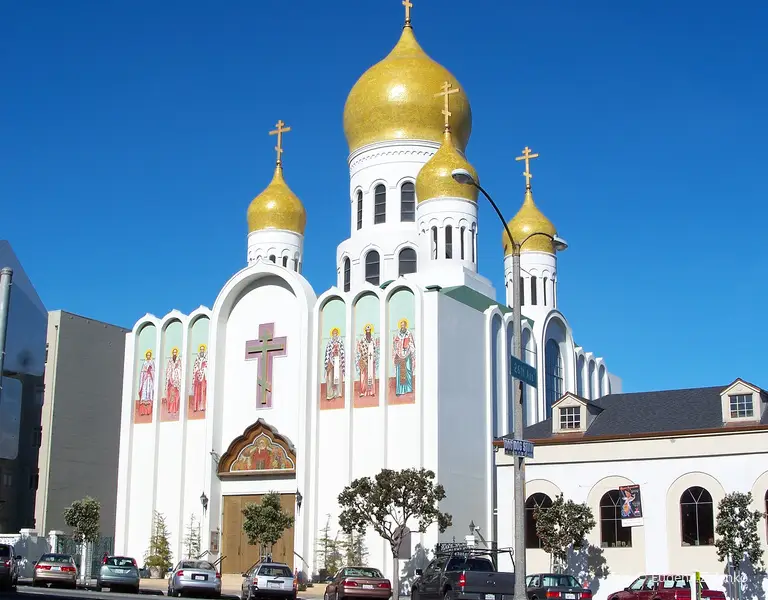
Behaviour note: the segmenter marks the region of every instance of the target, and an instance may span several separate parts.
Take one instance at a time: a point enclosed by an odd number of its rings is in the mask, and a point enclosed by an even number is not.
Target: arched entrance
[[[218,463],[218,477],[222,481],[223,499],[222,542],[221,555],[223,559],[221,569],[223,573],[243,573],[260,559],[260,546],[248,544],[248,539],[243,530],[243,510],[249,503],[260,504],[264,494],[274,491],[280,493],[281,506],[286,513],[295,517],[296,499],[296,488],[296,452],[291,442],[260,418],[232,442]],[[287,530],[271,550],[273,560],[291,565],[293,561],[294,543],[294,527]]]

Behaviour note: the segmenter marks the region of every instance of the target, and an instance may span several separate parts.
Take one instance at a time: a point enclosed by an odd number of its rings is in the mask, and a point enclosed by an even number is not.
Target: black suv
[[[0,589],[5,590],[9,590],[15,588],[18,582],[19,573],[18,566],[21,556],[14,555],[14,547],[7,544],[0,544]]]

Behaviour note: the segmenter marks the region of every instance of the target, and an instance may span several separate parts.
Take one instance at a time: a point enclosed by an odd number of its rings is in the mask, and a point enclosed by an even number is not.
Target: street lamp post
[[[536,235],[544,235],[552,240],[556,248],[563,249],[567,246],[564,241],[556,236],[537,232],[530,235],[520,242],[516,243],[500,210],[492,198],[479,184],[467,170],[457,169],[452,172],[453,179],[461,183],[475,186],[491,204],[502,223],[512,248],[513,324],[513,357],[522,361],[522,322],[520,284],[521,277],[520,252],[523,243]],[[525,460],[523,456],[513,456],[514,474],[514,541],[515,581],[514,600],[527,600],[527,592],[525,583],[526,573],[525,526]],[[522,398],[522,380],[516,378],[514,384],[513,436],[517,440],[523,440],[523,426],[524,414]],[[498,541],[497,507],[493,516],[493,532],[494,544]],[[493,464],[494,494],[497,494],[495,482],[497,467]],[[498,503],[494,497],[494,506]]]

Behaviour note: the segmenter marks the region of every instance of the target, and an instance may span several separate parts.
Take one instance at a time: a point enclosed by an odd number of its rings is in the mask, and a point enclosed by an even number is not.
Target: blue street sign
[[[504,438],[504,450],[507,455],[519,456],[532,459],[534,456],[534,445],[532,442],[525,440],[510,439]]]
[[[537,369],[518,359],[513,356],[510,356],[510,366],[511,376],[522,381],[533,388],[537,388]]]

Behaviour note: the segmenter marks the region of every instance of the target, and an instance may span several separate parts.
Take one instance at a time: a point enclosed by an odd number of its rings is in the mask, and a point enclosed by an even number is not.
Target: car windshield
[[[5,558],[11,557],[12,556],[11,547],[8,545],[4,544],[0,544],[0,557]]]
[[[105,564],[109,566],[126,567],[134,567],[134,561],[132,558],[124,557],[110,557],[106,560]]]
[[[665,577],[663,581],[663,588],[668,589],[690,589],[690,577],[676,576],[674,577]],[[709,588],[704,580],[700,580],[700,584],[703,590]]]
[[[542,578],[542,583],[541,587],[580,587],[578,581],[573,577],[569,575],[544,575]]]
[[[490,560],[482,558],[454,558],[449,561],[445,571],[449,572],[458,571],[469,571],[492,572],[495,570]]]
[[[344,571],[344,577],[356,577],[373,578],[377,578],[382,579],[383,577],[379,570],[371,568],[356,567],[352,568],[346,568]]]
[[[72,563],[72,558],[68,555],[50,554],[46,554],[41,557],[40,562],[56,563],[60,563],[65,564]]]
[[[289,567],[280,565],[262,565],[259,570],[259,575],[263,576],[274,577],[292,578],[293,575]]]
[[[181,569],[191,569],[206,570],[211,571],[215,570],[212,564],[206,561],[183,561],[180,566]]]

